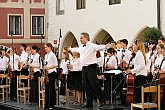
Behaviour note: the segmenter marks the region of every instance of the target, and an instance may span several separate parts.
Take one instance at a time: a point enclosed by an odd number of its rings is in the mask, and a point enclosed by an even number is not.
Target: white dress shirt
[[[164,60],[161,67],[161,70],[165,71],[165,60]]]
[[[147,68],[148,66],[147,71],[149,72],[153,72],[154,70],[155,56],[156,52],[154,50],[153,53],[150,51],[146,54],[147,62]],[[152,64],[152,65],[151,66],[151,64]]]
[[[60,69],[61,67],[63,71],[61,72],[64,74],[68,74],[68,69],[67,65],[69,64],[69,60],[65,61],[65,59],[63,59],[61,60]]]
[[[33,54],[31,65],[34,66],[40,67],[40,56],[37,52],[34,56]],[[38,68],[34,68],[34,72],[40,71],[40,69]]]
[[[71,71],[81,71],[82,69],[82,67],[80,63],[80,58],[79,58],[75,60],[73,59],[74,60],[70,61],[70,65],[71,64],[73,68],[72,67]]]
[[[9,58],[8,58],[5,56],[1,57],[3,58],[0,57],[0,70],[5,71],[6,71],[7,67],[8,69]]]
[[[116,68],[117,70],[117,60],[115,56],[114,55],[110,57],[109,58],[109,59],[107,63],[107,64],[112,66]]]
[[[45,66],[49,66],[47,67],[53,66],[57,66],[58,65],[57,58],[53,52],[52,51],[48,53],[45,55]],[[54,69],[50,69],[49,68],[48,73],[51,73],[55,71],[56,73],[56,68],[52,68]]]
[[[135,57],[134,64],[134,69],[131,70],[132,73],[136,73],[136,76],[141,75],[147,76],[147,71],[145,63],[145,60],[141,51],[139,50],[138,50]]]
[[[28,58],[28,54],[24,51],[22,51],[20,58],[20,62],[26,63]]]
[[[159,68],[163,59],[163,55],[161,53],[159,56],[158,54],[155,60],[154,66],[155,68]]]
[[[12,55],[11,54],[9,63],[11,66],[12,71],[16,71],[15,70],[19,71],[19,69],[18,65],[20,61],[20,57],[18,55],[14,54],[14,55]],[[13,62],[13,58],[14,60],[14,65]],[[14,58],[12,57],[14,56]]]
[[[127,49],[126,48],[123,53],[123,50],[124,49],[117,49],[116,53],[117,51],[117,55],[116,55],[118,59],[118,64],[120,64],[120,60],[122,59],[122,55],[124,55],[123,60],[125,60],[127,64],[128,64],[131,57],[132,57],[131,53],[132,52]]]
[[[70,48],[70,51],[75,52],[73,51],[80,53],[80,61],[82,66],[87,66],[92,64],[96,64],[97,63],[96,52],[96,51],[105,49],[105,45],[99,45],[92,43],[88,42],[87,41],[86,46],[83,47],[83,44],[81,47],[77,48]]]

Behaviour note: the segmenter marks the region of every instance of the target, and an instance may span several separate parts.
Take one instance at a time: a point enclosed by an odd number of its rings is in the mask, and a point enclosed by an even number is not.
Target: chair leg
[[[40,100],[40,96],[41,94],[39,92],[39,98],[38,100],[39,104],[39,108],[40,106],[40,102],[41,104]]]
[[[4,88],[2,88],[2,99],[4,102]]]
[[[131,110],[133,110],[133,103],[131,103]]]
[[[26,102],[26,91],[24,89],[24,94],[23,92],[24,98],[24,105]]]

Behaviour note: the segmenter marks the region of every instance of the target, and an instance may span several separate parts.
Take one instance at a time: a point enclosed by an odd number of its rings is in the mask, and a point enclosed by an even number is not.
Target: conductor
[[[103,45],[98,45],[90,42],[90,39],[89,34],[84,32],[85,33],[81,33],[80,38],[80,42],[84,45],[82,45],[78,48],[69,48],[67,49],[73,52],[79,52],[80,54],[80,63],[82,66],[82,75],[83,85],[86,93],[87,99],[86,105],[83,106],[83,108],[92,108],[93,106],[93,92],[98,98],[100,103],[100,107],[104,106],[104,102],[105,102],[103,95],[103,91],[101,89],[99,82],[97,78],[97,64],[96,51],[97,51],[109,48],[111,47],[111,44]]]

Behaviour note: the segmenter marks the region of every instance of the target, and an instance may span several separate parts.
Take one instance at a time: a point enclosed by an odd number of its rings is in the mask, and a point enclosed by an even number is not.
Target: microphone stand
[[[58,76],[60,76],[60,62],[59,53],[60,45],[60,41],[62,37],[61,28],[59,31],[59,37],[58,42],[59,40],[58,44],[56,54],[58,62],[58,67],[59,71],[58,69],[57,71]],[[60,91],[61,82],[58,78],[57,88],[58,86],[58,106],[60,101],[59,99],[59,95]]]

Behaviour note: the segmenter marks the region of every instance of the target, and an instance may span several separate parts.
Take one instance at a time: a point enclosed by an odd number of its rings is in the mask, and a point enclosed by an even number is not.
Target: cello
[[[131,73],[126,73],[128,74],[127,83],[127,87],[126,100],[126,104],[131,104],[133,102],[134,96],[134,85],[135,75]],[[130,64],[134,57],[135,57],[135,53],[132,53],[132,56],[129,61],[128,65],[128,69],[130,69]]]

